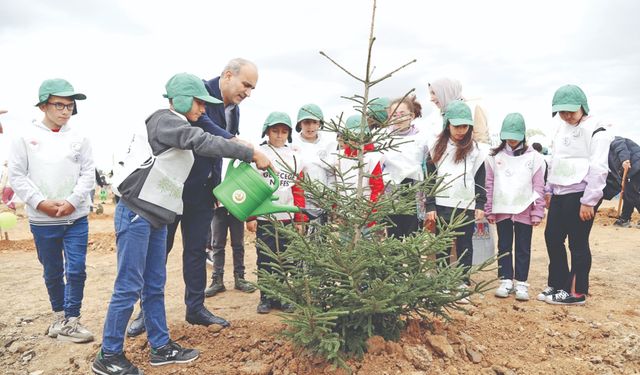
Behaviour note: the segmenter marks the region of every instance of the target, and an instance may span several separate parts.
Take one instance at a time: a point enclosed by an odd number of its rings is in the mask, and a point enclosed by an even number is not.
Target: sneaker
[[[61,312],[54,312],[54,319],[50,326],[49,327],[47,333],[48,336],[52,338],[56,338],[60,332],[65,323],[64,311],[59,311]]]
[[[267,314],[271,312],[272,306],[270,300],[266,299],[261,299],[259,305],[258,305],[256,310],[258,314]]]
[[[528,301],[530,298],[528,292],[528,288],[529,284],[523,281],[519,281],[516,283],[515,290],[515,296],[516,300],[523,301]]]
[[[106,355],[100,350],[91,367],[95,374],[104,375],[142,375],[143,371],[139,369],[135,366],[125,357],[124,353],[113,355]]]
[[[504,279],[500,281],[500,284],[497,290],[496,288],[495,295],[496,297],[505,298],[509,296],[513,291],[513,281],[509,279]]]
[[[71,317],[67,319],[65,325],[63,326],[58,334],[57,339],[63,341],[68,341],[78,343],[84,343],[89,342],[94,340],[93,334],[80,324],[80,316],[76,317]]]
[[[544,302],[548,296],[551,296],[556,293],[556,289],[554,287],[548,286],[544,288],[542,292],[538,294],[537,299],[538,301],[542,301]]]
[[[150,361],[151,365],[156,366],[177,363],[187,363],[193,361],[199,357],[199,351],[195,349],[189,349],[183,348],[175,342],[170,340],[168,344],[156,349],[151,348],[150,357]]]
[[[563,290],[560,290],[555,294],[546,298],[545,302],[550,304],[561,305],[583,305],[586,301],[586,297],[583,295],[580,297],[575,296]]]
[[[213,261],[213,250],[208,248],[206,250],[206,263],[211,266],[213,266],[214,262]]]
[[[620,218],[619,218],[612,224],[615,226],[625,228],[629,228],[631,225],[631,221]]]
[[[287,303],[283,303],[282,305],[281,303],[281,308],[282,312],[287,313],[291,313],[295,312],[295,307],[293,304]]]
[[[465,296],[455,301],[456,303],[461,304],[470,304],[470,301],[469,296]],[[461,296],[468,288],[468,286],[464,283],[460,285],[458,289],[459,293],[458,296]]]

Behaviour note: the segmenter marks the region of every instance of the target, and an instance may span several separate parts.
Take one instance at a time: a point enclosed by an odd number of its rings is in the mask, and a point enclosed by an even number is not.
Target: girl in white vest
[[[485,211],[489,223],[497,223],[498,241],[499,264],[498,273],[500,284],[495,292],[495,296],[504,298],[515,292],[515,299],[525,301],[529,299],[527,279],[530,267],[532,228],[539,224],[544,216],[544,178],[545,164],[541,155],[535,150],[527,145],[525,137],[526,131],[524,119],[520,113],[512,113],[505,116],[500,134],[501,144],[492,150],[486,162],[486,180],[487,200]],[[513,254],[515,252],[515,288],[513,281],[514,277]]]
[[[591,266],[591,254],[589,244],[589,236],[596,212],[601,202],[608,172],[608,155],[611,138],[607,131],[598,131],[607,126],[590,115],[586,95],[577,85],[565,85],[555,92],[552,103],[552,115],[559,114],[562,121],[553,140],[553,148],[545,194],[548,210],[548,218],[545,230],[545,239],[549,260],[548,286],[538,295],[538,299],[551,304],[568,305],[584,304],[589,290],[589,273]],[[571,255],[571,269],[569,267],[565,245],[568,236]]]
[[[385,183],[390,182],[389,188],[393,189],[403,185],[410,185],[423,180],[424,174],[422,169],[428,150],[426,138],[413,123],[414,119],[422,117],[422,106],[416,99],[415,95],[394,99],[388,108],[389,116],[389,133],[397,141],[396,150],[384,150],[385,160],[383,169]],[[387,235],[402,238],[416,232],[419,227],[419,221],[416,214],[395,214],[389,216],[390,224],[387,228]]]
[[[275,202],[279,205],[305,207],[305,199],[304,192],[296,184],[297,180],[302,178],[302,174],[305,169],[303,161],[299,154],[286,144],[291,142],[292,125],[290,117],[285,112],[273,112],[268,115],[263,126],[262,137],[267,137],[267,142],[262,143],[259,148],[268,157],[278,170],[279,186],[275,193],[278,198]],[[267,254],[262,251],[258,244],[260,242],[264,243],[274,253],[286,251],[287,241],[284,236],[277,236],[277,230],[267,216],[249,217],[246,224],[247,230],[256,234],[257,268],[270,273],[275,272],[269,263],[273,261]],[[290,313],[293,307],[280,301],[269,298],[260,290],[260,301],[257,307],[257,314],[268,314],[272,308],[279,308]],[[271,213],[272,217],[286,225],[295,224],[298,231],[303,231],[303,224],[307,219],[303,213],[297,213],[292,216],[289,212]],[[275,186],[275,181],[268,172],[264,170],[261,174],[268,186]],[[257,281],[260,282],[260,274]]]
[[[452,101],[445,109],[443,122],[444,128],[431,148],[427,158],[426,166],[429,175],[436,173],[438,177],[443,178],[443,184],[448,187],[441,192],[435,197],[426,197],[426,221],[435,221],[437,215],[448,221],[453,212],[458,213],[463,212],[471,222],[456,230],[462,232],[455,242],[458,265],[467,269],[471,266],[473,254],[472,238],[474,227],[473,221],[483,220],[484,216],[484,206],[486,201],[484,156],[476,143],[472,138],[473,119],[469,108],[463,101]],[[449,263],[450,249],[448,254],[438,253],[438,258]],[[471,283],[467,275],[461,288],[465,288]],[[461,303],[470,303],[466,297],[457,301]]]

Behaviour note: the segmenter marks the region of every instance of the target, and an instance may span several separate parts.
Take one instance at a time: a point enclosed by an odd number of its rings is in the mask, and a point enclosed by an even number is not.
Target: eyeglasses
[[[47,104],[52,105],[56,108],[55,109],[60,111],[66,108],[69,111],[73,111],[75,107],[75,103],[66,104],[58,102],[47,102]]]
[[[394,111],[391,116],[395,118],[396,117],[408,117],[413,115],[413,113],[406,111]]]

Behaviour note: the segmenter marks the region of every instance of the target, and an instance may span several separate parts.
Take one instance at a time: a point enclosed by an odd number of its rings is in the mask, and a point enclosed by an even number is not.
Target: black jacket
[[[608,162],[609,172],[607,178],[607,183],[603,193],[604,199],[610,200],[621,191],[621,184],[623,172],[622,163],[626,160],[630,160],[631,166],[626,179],[630,179],[640,173],[640,146],[630,139],[616,136],[611,143],[608,156]]]

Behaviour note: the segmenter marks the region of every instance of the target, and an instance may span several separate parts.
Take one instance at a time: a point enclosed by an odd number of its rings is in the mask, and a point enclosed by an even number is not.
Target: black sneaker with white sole
[[[92,365],[92,370],[95,374],[102,375],[142,375],[143,371],[139,369],[128,360],[123,353],[112,355],[104,355],[101,349]]]
[[[151,349],[150,360],[151,365],[156,366],[177,363],[187,363],[199,358],[199,350],[183,348],[180,345],[173,341],[169,341],[169,343],[157,349]]]
[[[547,298],[557,293],[557,291],[554,287],[548,286],[547,286],[538,294],[537,299],[539,301],[545,302]]]
[[[581,305],[585,304],[586,300],[585,295],[578,297],[563,290],[559,290],[557,293],[549,297],[544,301],[547,303],[557,305]]]

